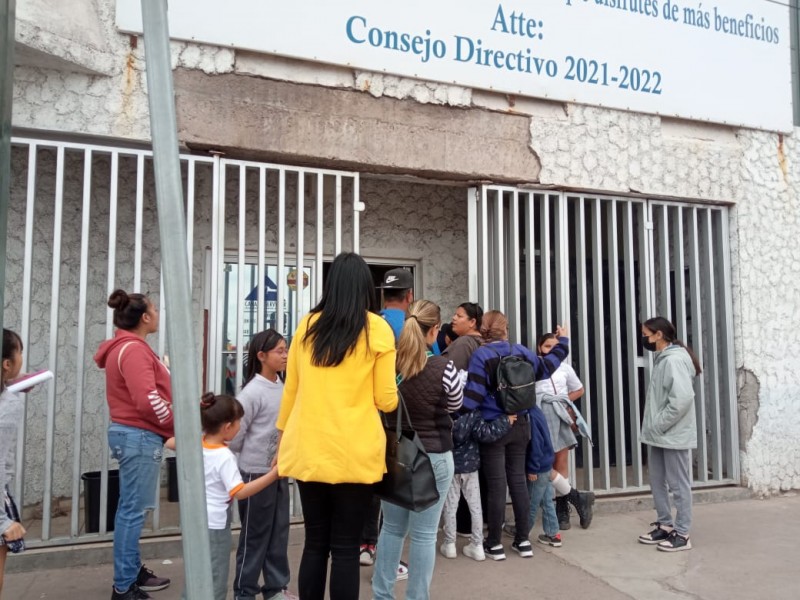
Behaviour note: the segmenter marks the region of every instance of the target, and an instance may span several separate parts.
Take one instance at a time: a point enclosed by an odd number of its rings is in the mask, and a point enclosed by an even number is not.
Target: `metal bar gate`
[[[23,509],[30,546],[51,546],[110,539],[117,486],[106,440],[108,418],[103,375],[91,358],[99,343],[113,334],[112,314],[105,301],[115,287],[144,292],[160,305],[163,319],[153,347],[161,357],[173,352],[192,352],[203,367],[203,389],[236,393],[241,388],[243,355],[250,337],[269,325],[288,335],[321,294],[324,263],[344,249],[358,250],[361,204],[358,173],[229,160],[214,156],[181,155],[192,293],[192,319],[203,348],[167,349],[158,236],[151,151],[19,137],[13,137],[6,323],[21,334],[25,369],[48,367],[57,377],[28,394],[24,429],[18,439],[15,494]],[[149,523],[148,535],[179,532],[177,506],[158,501]],[[293,502],[294,515],[299,515],[299,502]]]
[[[567,322],[571,331],[571,361],[586,390],[581,407],[593,431],[594,447],[582,442],[574,454],[571,472],[580,487],[603,493],[635,492],[648,489],[646,472],[647,456],[639,437],[646,381],[653,359],[641,349],[640,322],[658,313],[674,321],[681,339],[694,348],[704,367],[704,374],[695,380],[699,448],[694,454],[695,486],[739,482],[738,441],[733,352],[730,258],[727,207],[585,195],[500,186],[484,185],[469,192],[470,298],[477,298],[485,310],[498,308],[508,315],[510,338],[535,350],[537,336],[553,330],[555,323]]]

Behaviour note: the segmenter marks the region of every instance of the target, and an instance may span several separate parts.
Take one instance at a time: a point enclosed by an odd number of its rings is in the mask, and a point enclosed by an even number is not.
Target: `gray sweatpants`
[[[454,543],[456,539],[456,513],[462,491],[468,506],[471,516],[472,529],[470,543],[476,546],[481,546],[483,542],[483,516],[481,504],[479,481],[479,476],[477,471],[469,473],[455,474],[448,491],[443,510],[443,523],[444,541],[448,543]]]
[[[230,510],[229,512],[228,524],[225,529],[209,529],[210,554],[211,562],[211,573],[213,593],[214,600],[227,600],[228,584],[230,557],[232,546],[232,535],[230,525]],[[182,596],[182,600],[187,600],[185,587]]]
[[[668,449],[653,446],[649,446],[649,456],[648,465],[651,489],[657,514],[657,521],[663,525],[673,526],[673,520],[669,496],[671,491],[676,511],[674,522],[674,528],[680,535],[687,536],[691,527],[692,519],[692,494],[691,490],[692,476],[691,450]]]

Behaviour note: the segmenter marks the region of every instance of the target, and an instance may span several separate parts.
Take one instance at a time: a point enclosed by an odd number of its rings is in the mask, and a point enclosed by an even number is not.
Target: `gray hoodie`
[[[695,367],[689,354],[683,347],[673,344],[656,354],[653,371],[647,392],[641,432],[641,441],[646,444],[657,447],[673,449],[692,449],[697,447],[697,432],[694,402],[694,380],[696,376]]]
[[[10,487],[14,477],[18,427],[22,424],[22,396],[5,389],[0,396],[0,535],[13,524],[7,516],[3,506],[3,496],[6,486]]]
[[[273,383],[257,373],[254,378],[244,387],[237,397],[244,407],[244,416],[240,423],[241,427],[239,432],[229,445],[230,450],[238,454],[238,465],[240,470],[247,473],[265,473],[269,471],[277,449],[279,433],[275,426],[280,407],[284,383],[280,379]]]

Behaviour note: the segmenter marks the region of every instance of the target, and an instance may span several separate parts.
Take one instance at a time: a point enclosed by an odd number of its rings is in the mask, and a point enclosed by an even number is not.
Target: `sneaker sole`
[[[512,550],[517,553],[520,557],[525,558],[529,558],[533,557],[533,552],[532,548],[524,549],[524,550],[516,548],[517,547],[512,546]]]
[[[541,544],[548,546],[555,547],[560,547],[562,546],[562,542],[554,542],[549,540],[545,540],[537,539],[537,541]]]
[[[639,537],[638,540],[639,543],[647,545],[655,545],[659,544],[664,541],[665,541],[666,538],[661,540],[653,540]]]
[[[659,551],[668,552],[678,552],[688,550],[692,548],[690,541],[686,545],[678,547],[669,547],[660,545],[656,546]]]
[[[496,555],[488,553],[486,553],[485,556],[495,561],[501,561],[506,559],[506,555],[504,554],[500,555]]]
[[[170,582],[165,584],[152,586],[139,586],[139,590],[146,592],[151,592],[160,591],[165,589],[170,586]]]

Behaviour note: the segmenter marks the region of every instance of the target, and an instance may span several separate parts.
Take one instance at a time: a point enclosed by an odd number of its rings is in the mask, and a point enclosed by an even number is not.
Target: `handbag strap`
[[[410,416],[402,394],[398,388],[397,392],[398,396],[397,418],[396,427],[396,432],[399,439],[402,429],[402,418],[404,413],[410,429],[414,429],[410,419]],[[387,421],[385,412],[381,412],[382,419],[385,427],[388,428],[389,426]]]

